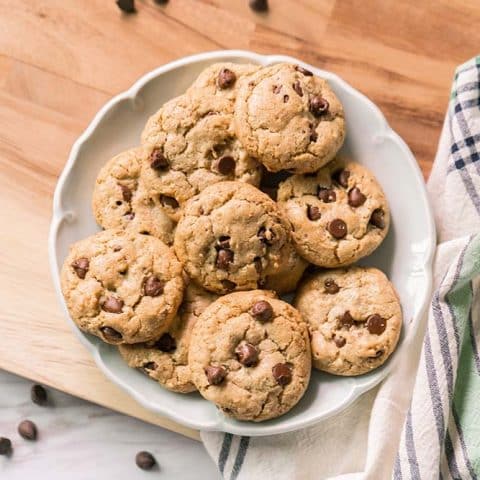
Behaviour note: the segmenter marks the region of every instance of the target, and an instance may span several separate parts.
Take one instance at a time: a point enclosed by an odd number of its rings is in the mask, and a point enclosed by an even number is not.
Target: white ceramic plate
[[[347,139],[342,151],[373,170],[384,189],[391,207],[392,225],[386,240],[374,254],[363,260],[362,264],[379,267],[393,282],[400,296],[405,320],[403,334],[397,352],[402,349],[402,338],[415,328],[419,317],[426,309],[431,287],[431,265],[435,244],[434,224],[428,203],[422,175],[410,150],[397,134],[391,130],[379,109],[368,99],[337,76],[290,57],[280,56],[264,56],[244,51],[217,51],[187,57],[163,66],[143,76],[127,91],[115,97],[99,111],[87,129],[75,143],[56,187],[49,241],[50,263],[56,291],[67,319],[75,333],[92,354],[97,364],[105,374],[146,408],[193,428],[205,430],[223,431],[244,435],[267,435],[296,430],[320,421],[344,409],[360,395],[380,382],[387,374],[396,358],[396,354],[380,369],[356,378],[337,377],[314,371],[308,390],[297,406],[282,417],[258,424],[234,421],[225,417],[210,403],[202,399],[199,394],[182,395],[169,392],[137,371],[129,368],[121,359],[116,348],[105,344],[97,338],[81,332],[69,317],[60,289],[59,271],[70,244],[99,230],[91,211],[91,197],[96,175],[103,164],[114,155],[139,143],[141,131],[148,117],[167,100],[184,92],[201,70],[213,62],[226,61],[267,65],[285,61],[303,65],[316,74],[326,78],[344,105],[347,122]]]

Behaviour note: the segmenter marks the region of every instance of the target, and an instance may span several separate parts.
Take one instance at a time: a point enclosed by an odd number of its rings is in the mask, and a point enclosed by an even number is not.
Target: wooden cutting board
[[[128,88],[140,75],[164,63],[185,55],[207,50],[235,48],[292,55],[340,75],[378,104],[391,124],[410,145],[425,175],[429,172],[439,136],[455,66],[476,54],[480,40],[480,11],[477,0],[441,0],[419,2],[415,0],[270,0],[270,14],[260,16],[250,11],[245,0],[172,0],[165,6],[157,6],[153,0],[136,0],[138,13],[128,16],[120,13],[113,0],[52,0],[48,2],[31,0],[0,0],[0,337],[0,367],[94,402],[198,439],[198,433],[146,411],[106,379],[74,336],[63,319],[53,291],[47,260],[47,239],[54,187],[75,139],[85,129],[95,112],[113,95]]]

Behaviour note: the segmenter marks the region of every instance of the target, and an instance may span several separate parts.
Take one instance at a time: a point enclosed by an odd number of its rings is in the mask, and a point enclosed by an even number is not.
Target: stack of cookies
[[[376,249],[389,231],[390,215],[386,198],[374,175],[362,165],[336,156],[346,137],[343,106],[326,81],[300,66],[282,63],[262,68],[254,65],[224,63],[207,67],[184,94],[167,102],[146,123],[139,146],[113,157],[99,172],[93,194],[93,212],[102,231],[73,245],[62,269],[62,288],[71,317],[81,329],[117,346],[128,365],[143,372],[164,387],[183,394],[197,390],[225,414],[239,420],[262,421],[284,414],[300,400],[308,385],[312,366],[335,375],[357,375],[367,373],[383,364],[396,347],[402,324],[401,307],[393,286],[379,269],[350,266]],[[293,306],[278,297],[293,292]]]

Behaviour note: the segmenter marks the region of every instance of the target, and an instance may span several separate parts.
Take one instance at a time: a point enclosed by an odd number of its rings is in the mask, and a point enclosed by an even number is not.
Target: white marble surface
[[[52,401],[53,406],[41,407],[33,404],[30,399],[31,382],[0,370],[0,435],[12,439],[14,453],[9,459],[0,455],[0,480],[26,480],[30,478],[54,480],[97,480],[101,479],[130,480],[153,478],[183,480],[216,480],[220,478],[215,466],[206,452],[202,444],[166,430],[117,413],[48,388],[49,397]],[[39,431],[38,442],[27,442],[17,434],[17,424],[24,419],[30,419],[36,423]],[[135,454],[141,450],[146,450],[153,453],[160,467],[150,472],[141,471],[135,464]]]

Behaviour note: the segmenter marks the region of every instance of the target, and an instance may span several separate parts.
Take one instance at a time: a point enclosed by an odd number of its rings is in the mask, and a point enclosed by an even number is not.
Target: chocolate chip
[[[329,188],[319,187],[318,190],[318,198],[324,202],[325,203],[331,203],[336,201],[336,194],[334,190]]]
[[[341,327],[344,327],[348,329],[353,325],[354,321],[354,320],[349,311],[346,311],[342,316],[338,317],[339,323]]]
[[[298,65],[296,65],[295,68],[295,70],[301,73],[306,76],[313,76],[313,73],[305,68]]]
[[[332,174],[332,179],[340,185],[345,188],[349,187],[348,186],[348,181],[350,176],[350,172],[347,170],[343,169],[339,169]]]
[[[145,372],[148,376],[148,370],[156,370],[157,368],[157,364],[154,362],[148,362],[142,365],[144,366],[142,368]]]
[[[146,451],[142,451],[138,453],[137,454],[135,460],[138,467],[143,470],[150,470],[156,465],[156,461],[152,454]]]
[[[3,456],[7,456],[11,454],[12,450],[12,444],[10,439],[4,437],[0,437],[0,455]]]
[[[282,85],[274,85],[272,88],[273,93],[277,94],[281,91],[282,87]]]
[[[355,187],[349,191],[348,194],[348,202],[350,206],[354,207],[358,207],[364,204],[366,200],[366,196],[361,192],[359,188]]]
[[[134,0],[116,0],[116,3],[119,9],[126,13],[134,13],[136,12]]]
[[[44,387],[38,384],[34,384],[31,388],[31,401],[37,405],[42,406],[46,405],[48,401],[47,394],[47,393]]]
[[[248,343],[244,343],[239,345],[238,345],[235,351],[238,360],[243,366],[250,367],[256,365],[258,362],[258,350],[252,344]]]
[[[378,335],[382,334],[385,331],[386,327],[386,319],[377,314],[373,314],[368,317],[366,324],[367,330],[368,328],[369,333],[373,334]]]
[[[169,163],[167,159],[163,153],[161,149],[157,148],[152,151],[152,152],[150,156],[150,165],[152,169],[159,171],[167,169],[169,167]]]
[[[132,192],[129,187],[128,187],[124,185],[119,185],[122,191],[122,197],[124,201],[129,202],[131,201],[132,197]]]
[[[37,430],[36,426],[32,421],[28,420],[23,420],[18,426],[18,432],[22,438],[33,441],[37,439]]]
[[[234,254],[232,250],[228,249],[223,249],[223,248],[218,251],[217,255],[216,264],[217,268],[224,270],[228,270],[228,265],[233,262],[234,258]]]
[[[173,197],[165,195],[160,195],[160,201],[163,206],[173,208],[171,209],[175,209],[179,207],[179,204],[177,200]]]
[[[267,227],[261,226],[257,233],[258,238],[260,238],[262,242],[269,246],[272,245],[273,241],[275,235],[274,234],[271,230],[266,228]]]
[[[309,104],[309,108],[311,112],[314,116],[320,116],[324,114],[328,111],[329,105],[328,101],[325,99],[319,96],[313,96],[310,100]]]
[[[133,212],[127,212],[124,216],[129,220],[133,220],[135,217],[135,213]]]
[[[383,229],[385,228],[384,212],[383,209],[378,209],[374,210],[371,216],[369,223],[373,225],[378,228]]]
[[[272,368],[272,372],[274,377],[278,384],[284,386],[290,383],[292,379],[292,374],[290,365],[286,363],[278,363]]]
[[[103,327],[100,329],[102,333],[106,340],[108,340],[112,342],[117,342],[121,340],[122,338],[122,334],[116,330],[111,327]]]
[[[341,239],[345,237],[347,234],[347,226],[346,224],[343,220],[339,219],[334,219],[329,223],[328,228],[329,231],[333,237],[337,239]]]
[[[274,313],[273,309],[270,303],[266,301],[262,300],[257,302],[252,306],[250,310],[250,314],[257,320],[262,322],[266,322],[272,320]]]
[[[321,214],[319,209],[317,206],[309,205],[307,207],[307,216],[311,221],[315,221],[321,218]]]
[[[338,348],[342,348],[346,343],[346,339],[344,337],[340,336],[334,338],[334,341],[336,345]]]
[[[268,11],[268,0],[249,0],[249,5],[252,10],[256,12],[264,12]]]
[[[152,297],[156,297],[162,294],[164,289],[164,284],[158,277],[154,275],[150,275],[150,276],[146,278],[144,285],[144,295]]]
[[[211,365],[207,367],[206,366],[205,372],[207,376],[208,381],[210,385],[217,385],[223,382],[227,374],[227,372],[225,368],[221,366],[215,366]]]
[[[337,283],[331,278],[326,278],[324,282],[325,292],[326,292],[330,294],[337,294],[340,289]]]
[[[225,236],[220,236],[217,242],[217,245],[221,248],[225,249],[229,249],[230,247],[230,238],[232,237],[228,236],[224,235]]]
[[[225,290],[230,291],[234,290],[237,286],[237,284],[227,279],[220,280],[222,285]]]
[[[217,160],[215,167],[220,174],[224,175],[228,175],[234,173],[235,171],[236,164],[234,158],[230,156],[224,156]]]
[[[217,82],[218,87],[222,89],[226,89],[232,87],[234,84],[236,80],[236,76],[234,72],[226,68],[224,68],[219,72]]]
[[[289,101],[289,95],[284,95],[283,98],[283,102],[286,103]]]
[[[110,313],[119,313],[122,311],[124,304],[123,300],[117,298],[112,296],[109,296],[111,297],[107,297],[102,303],[101,306],[102,310],[103,310]]]
[[[156,343],[155,342],[155,347],[162,351],[163,352],[171,352],[175,350],[177,345],[175,339],[168,333],[164,333]]]
[[[301,87],[300,82],[297,80],[292,86],[292,87],[299,96],[302,97],[303,95],[303,91]]]
[[[77,275],[80,279],[85,279],[87,273],[89,268],[89,262],[88,258],[82,257],[77,259],[71,264],[71,265]]]

